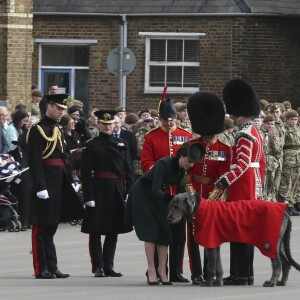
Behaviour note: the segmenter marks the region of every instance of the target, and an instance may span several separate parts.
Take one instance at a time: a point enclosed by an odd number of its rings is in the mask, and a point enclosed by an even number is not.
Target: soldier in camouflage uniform
[[[218,139],[224,144],[230,147],[232,147],[233,146],[235,142],[234,137],[234,130],[235,126],[233,120],[230,118],[225,118],[224,123],[224,125],[225,131],[221,133],[218,135]]]
[[[264,185],[263,195],[263,199],[272,201],[276,201],[276,193],[274,188],[274,184],[275,170],[279,169],[279,164],[281,156],[282,149],[278,135],[275,125],[274,119],[271,115],[267,115],[264,119],[260,130],[263,140],[263,147],[266,163],[266,167]]]
[[[186,130],[192,133],[192,129],[187,110],[187,105],[184,103],[183,103],[177,108],[177,114],[178,126],[182,127],[181,128]]]
[[[131,127],[132,132],[135,134],[137,142],[137,154],[136,158],[133,163],[134,165],[134,169],[135,179],[136,179],[142,175],[143,175],[143,173],[141,169],[141,164],[140,157],[144,141],[144,137],[146,133],[155,127],[154,123],[154,119],[152,118],[149,109],[144,109],[146,110],[142,110],[139,114],[139,121]]]
[[[97,126],[98,122],[98,117],[93,113],[98,110],[96,109],[94,109],[90,111],[90,115],[88,119],[88,128],[91,135],[91,138],[97,137],[99,134],[99,130]]]
[[[285,114],[286,120],[285,128],[286,126],[285,142],[283,148],[283,164],[281,180],[279,191],[280,197],[285,200],[288,204],[287,212],[288,212],[290,216],[299,216],[300,212],[293,207],[296,203],[296,196],[298,190],[300,177],[300,130],[297,125],[298,119],[298,114],[295,110],[290,110]],[[296,207],[300,208],[300,204],[298,201]]]
[[[283,122],[281,118],[283,113],[283,111],[280,104],[278,103],[273,103],[270,107],[270,113],[273,117],[275,122],[275,126],[277,131],[278,136],[281,149],[281,155],[278,155],[277,160],[278,158],[278,166],[275,171],[274,178],[274,197],[278,200],[276,201],[283,202],[284,200],[285,199],[281,199],[278,194],[281,178],[282,167],[283,155],[283,151],[282,151],[285,140],[285,127]]]

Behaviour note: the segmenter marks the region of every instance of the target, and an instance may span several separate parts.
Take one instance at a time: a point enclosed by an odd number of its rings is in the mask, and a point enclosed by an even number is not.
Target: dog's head
[[[191,195],[187,193],[182,193],[177,195],[170,201],[167,219],[167,221],[171,224],[176,224],[180,222],[182,218],[185,218],[192,219],[193,216],[199,204],[199,194]]]

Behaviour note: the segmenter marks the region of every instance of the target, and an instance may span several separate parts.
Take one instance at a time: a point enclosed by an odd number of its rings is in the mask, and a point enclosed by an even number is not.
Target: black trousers
[[[114,265],[114,260],[115,254],[118,235],[119,234],[108,234],[106,235],[103,243],[103,247],[102,248],[101,236],[100,234],[92,233],[93,234],[89,234],[89,250],[92,266],[92,272],[94,273],[97,267],[98,268],[102,268],[106,270],[108,270],[113,269]]]
[[[249,244],[241,243],[237,243],[231,242],[230,245],[230,275],[231,275],[237,278],[243,278],[245,279],[254,276],[253,261],[254,263],[254,246],[253,246]]]
[[[53,241],[54,236],[57,230],[58,225],[46,225],[34,224],[32,230],[32,247],[33,263],[35,276],[40,275],[43,271],[47,270],[50,272],[55,272],[57,269],[57,261],[56,250],[55,245]]]
[[[202,268],[200,252],[199,245],[195,242],[194,238],[193,229],[193,225],[192,223],[188,221],[187,224],[187,247],[188,251],[190,268],[192,281],[195,277],[199,275],[203,275]]]

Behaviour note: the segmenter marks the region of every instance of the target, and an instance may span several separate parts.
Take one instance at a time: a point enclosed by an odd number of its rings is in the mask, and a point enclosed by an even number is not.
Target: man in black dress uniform
[[[83,218],[83,208],[71,184],[70,177],[67,172],[68,154],[67,144],[61,129],[57,123],[61,119],[63,112],[67,107],[65,103],[68,95],[60,94],[57,95],[46,95],[47,105],[46,113],[38,124],[32,127],[28,135],[28,161],[33,184],[31,201],[30,206],[30,221],[33,225],[32,232],[32,249],[34,270],[36,278],[46,279],[61,278],[69,277],[69,274],[65,274],[59,271],[57,265],[57,261],[55,245],[53,239],[59,223]]]
[[[104,276],[119,277],[123,274],[114,271],[114,259],[118,234],[130,232],[132,227],[124,224],[125,204],[127,194],[133,182],[133,174],[126,145],[124,140],[119,138],[114,137],[113,132],[116,112],[111,110],[102,110],[94,112],[99,120],[98,127],[100,132],[98,137],[93,138],[86,143],[83,148],[81,162],[81,170],[83,194],[87,215],[83,220],[81,231],[89,234],[89,249],[92,265],[92,271],[96,277],[106,277]],[[106,236],[102,248],[101,235]]]

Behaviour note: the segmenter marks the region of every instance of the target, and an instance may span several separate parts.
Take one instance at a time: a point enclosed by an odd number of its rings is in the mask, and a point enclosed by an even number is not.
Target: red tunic
[[[231,170],[222,176],[226,181],[229,186],[226,201],[235,201],[241,199],[249,200],[262,199],[262,183],[264,182],[265,164],[265,159],[263,151],[263,145],[261,135],[251,123],[243,124],[243,128],[237,133],[236,142],[233,148],[233,152]]]
[[[208,201],[202,198],[198,209],[195,213],[194,238],[197,243],[206,248],[214,248],[225,242],[235,242],[251,244],[259,248],[262,254],[273,259],[275,258],[277,245],[284,213],[286,208],[286,204],[266,201],[262,200],[242,200],[229,202],[219,201]]]
[[[162,127],[158,127],[147,133],[144,140],[143,147],[141,153],[141,168],[144,173],[151,169],[155,163],[155,162],[164,157],[172,157],[176,156],[176,152],[181,146],[185,142],[186,142],[192,138],[192,134],[185,130],[178,127],[174,128],[170,133],[166,132]]]
[[[191,174],[190,179],[193,186],[196,191],[200,193],[203,198],[208,198],[209,193],[213,190],[215,181],[226,172],[230,171],[231,157],[231,147],[227,146],[217,139],[215,143],[209,146],[200,138],[192,140],[192,142],[198,142],[202,144],[206,149],[206,153],[203,157],[199,162],[194,164],[190,174]],[[201,183],[192,175],[200,176],[205,178],[204,180],[211,181],[208,183]]]
[[[147,133],[145,137],[141,153],[141,170],[145,173],[151,169],[156,162],[160,159],[164,157],[176,157],[176,151],[180,148],[183,143],[188,141],[193,137],[191,133],[181,128],[176,127],[169,132],[165,131],[162,127],[158,127]],[[169,186],[166,190],[169,194],[174,195],[176,190],[176,186]]]

